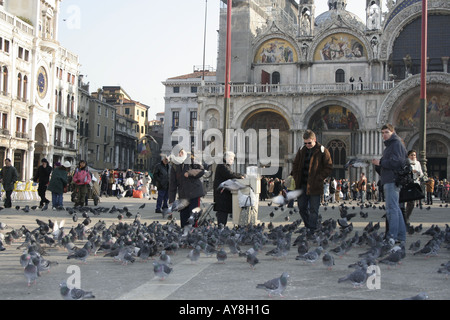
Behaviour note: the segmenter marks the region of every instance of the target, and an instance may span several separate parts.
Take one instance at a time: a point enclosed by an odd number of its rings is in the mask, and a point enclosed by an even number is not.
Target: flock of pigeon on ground
[[[322,263],[328,270],[334,267],[336,257],[341,257],[356,247],[368,249],[358,255],[360,259],[348,267],[352,269],[347,275],[338,279],[338,283],[349,282],[355,287],[362,287],[371,275],[368,271],[372,265],[386,264],[390,267],[400,264],[406,255],[405,245],[385,238],[379,223],[369,222],[361,232],[355,231],[352,236],[353,226],[351,219],[357,215],[350,212],[347,205],[343,203],[337,206],[340,217],[336,219],[331,218],[320,222],[318,229],[313,232],[301,226],[301,219],[275,227],[274,223],[231,227],[215,225],[213,219],[200,226],[194,226],[203,209],[198,208],[193,211],[188,225],[182,228],[173,219],[166,222],[142,222],[139,213],[133,215],[127,207],[78,207],[65,209],[75,223],[81,217],[82,221],[70,229],[64,227],[64,221],[59,222],[36,220],[37,225],[31,228],[25,226],[0,234],[0,250],[5,250],[4,243],[9,246],[13,242],[23,241],[16,249],[24,251],[19,260],[29,287],[36,282],[41,273],[50,269],[54,263],[45,258],[47,247],[61,247],[68,251],[67,259],[76,259],[86,264],[95,255],[100,254],[126,265],[139,259],[144,260],[153,259],[154,275],[162,281],[171,275],[174,267],[171,262],[170,254],[184,247],[189,252],[187,256],[194,264],[203,254],[209,257],[215,255],[219,263],[225,263],[229,254],[241,258],[254,270],[258,264],[262,254],[277,259],[286,259],[289,252],[296,250],[298,254],[295,259],[305,264]],[[434,225],[425,231],[420,226],[409,226],[408,230],[410,234],[419,233],[430,236],[430,240],[422,246],[419,239],[408,248],[416,255],[430,256],[437,255],[442,248],[450,249],[450,227]],[[284,272],[281,276],[256,286],[267,291],[271,295],[282,295],[288,284],[289,273]],[[74,300],[94,298],[93,292],[87,292],[79,288],[70,288],[63,282],[60,286],[61,296],[65,299]],[[92,223],[92,216],[99,216],[103,214],[117,214],[118,221],[108,226],[105,221],[100,220],[96,223]],[[269,204],[275,211],[280,210],[284,211],[290,195],[284,199],[276,198]],[[181,210],[187,202],[177,199],[165,214]],[[436,268],[436,272],[444,274],[447,279],[450,272],[450,261]],[[424,299],[428,297],[424,292],[412,299]],[[0,231],[9,227],[0,221]],[[15,210],[37,210],[26,206]],[[298,211],[292,208],[290,214]],[[138,208],[144,209],[145,203]],[[360,214],[363,219],[368,216]]]

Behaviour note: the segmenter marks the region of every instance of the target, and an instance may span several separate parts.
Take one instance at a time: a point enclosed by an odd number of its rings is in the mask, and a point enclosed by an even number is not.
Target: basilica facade
[[[292,162],[299,148],[303,146],[302,134],[307,129],[315,130],[319,142],[330,150],[334,165],[333,177],[356,180],[362,169],[372,182],[377,179],[373,166],[345,170],[345,163],[353,158],[370,161],[381,156],[384,147],[380,131],[383,124],[392,123],[408,149],[419,149],[421,33],[422,2],[418,0],[387,1],[384,9],[380,0],[366,0],[366,20],[362,21],[358,16],[346,10],[347,2],[360,0],[328,1],[329,10],[317,16],[315,10],[315,0],[241,0],[232,2],[231,88],[229,128],[246,130],[279,129],[279,176],[286,177],[292,168]],[[450,51],[450,2],[443,0],[428,0],[427,141],[428,175],[443,179],[448,177],[450,166],[448,159],[450,154],[450,70],[448,64]],[[217,73],[217,85],[202,85],[198,91],[198,118],[202,121],[204,130],[211,128],[224,129],[224,90],[226,51],[226,0],[221,8]]]

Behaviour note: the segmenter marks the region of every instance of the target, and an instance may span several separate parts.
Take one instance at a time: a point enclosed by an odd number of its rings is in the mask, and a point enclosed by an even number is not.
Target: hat
[[[65,168],[70,168],[71,167],[71,163],[69,161],[65,161],[63,165]]]
[[[44,157],[41,161],[41,163],[47,163],[48,165],[48,160],[45,158]]]
[[[54,166],[56,167],[60,167],[61,165],[61,163],[59,162],[55,162]]]

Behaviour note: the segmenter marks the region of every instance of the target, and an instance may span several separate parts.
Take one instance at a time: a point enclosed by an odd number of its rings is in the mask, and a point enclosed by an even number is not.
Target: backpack
[[[73,177],[73,182],[78,185],[86,185],[90,183],[92,179],[90,174],[88,170],[84,170],[76,169],[76,170]]]
[[[329,186],[329,191],[332,195],[333,194],[337,191],[336,190],[332,181],[330,181]]]

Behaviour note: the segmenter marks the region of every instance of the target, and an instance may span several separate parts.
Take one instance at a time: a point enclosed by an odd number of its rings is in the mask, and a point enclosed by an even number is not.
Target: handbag
[[[411,183],[402,187],[400,191],[399,197],[399,201],[400,203],[413,201],[423,199],[425,198],[424,192],[423,194],[422,189],[419,184],[415,183]]]

